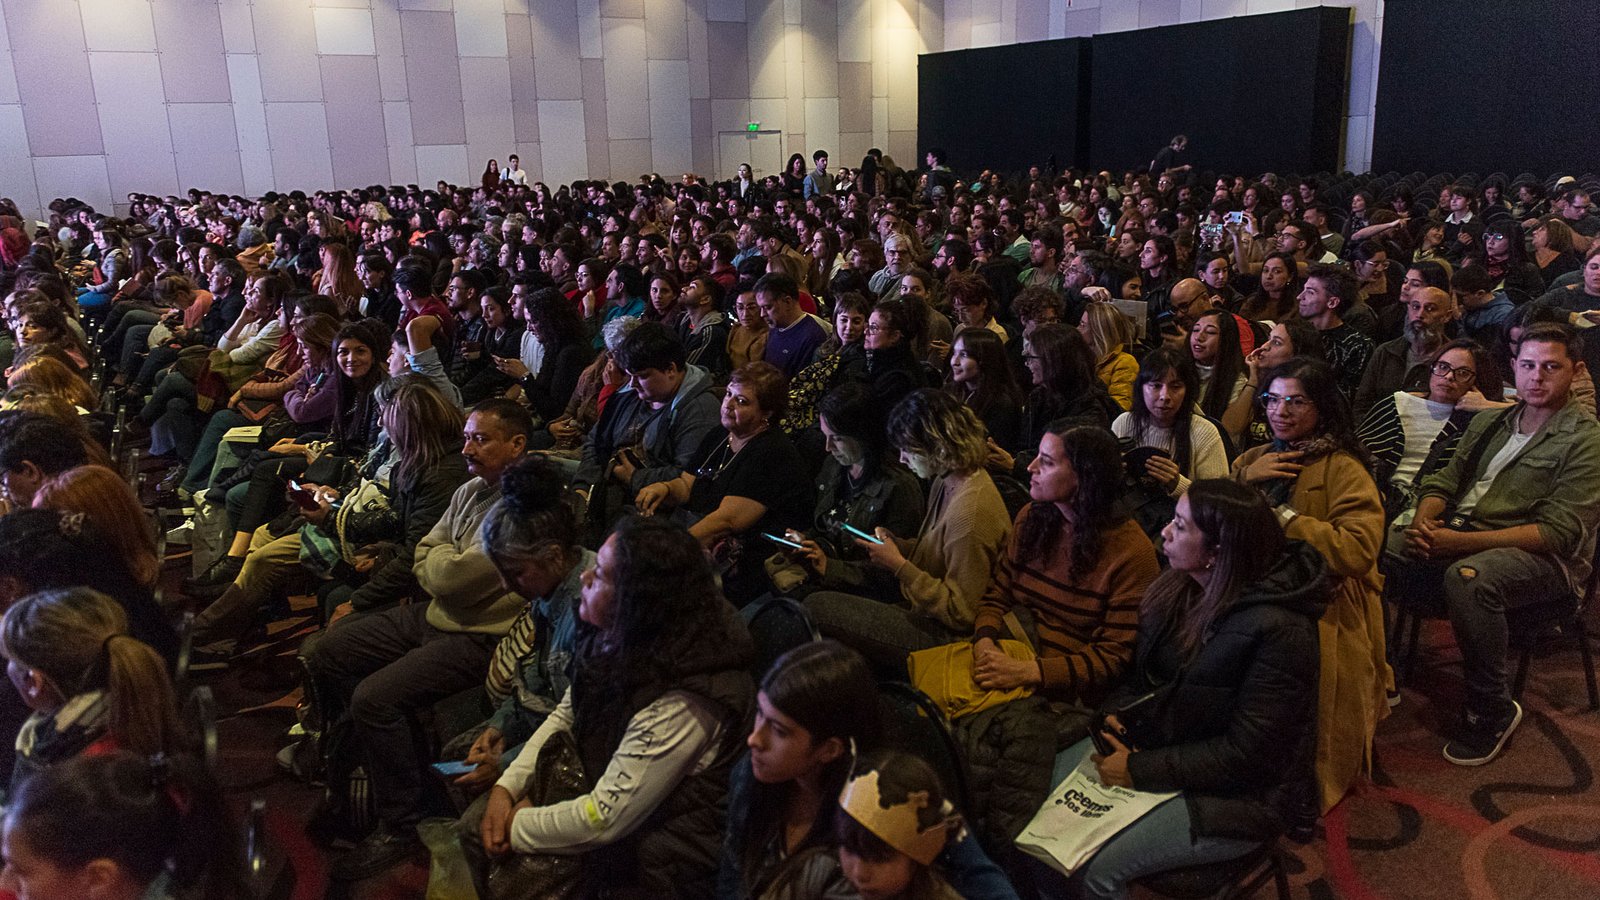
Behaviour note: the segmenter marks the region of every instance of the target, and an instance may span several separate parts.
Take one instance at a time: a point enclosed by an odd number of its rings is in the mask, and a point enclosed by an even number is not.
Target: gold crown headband
[[[873,770],[852,778],[846,785],[840,796],[840,805],[853,819],[891,847],[923,865],[930,865],[946,844],[951,822],[946,816],[925,829],[920,825],[919,812],[930,804],[930,797],[927,791],[911,792],[902,803],[888,805],[884,802],[879,783],[879,772]]]

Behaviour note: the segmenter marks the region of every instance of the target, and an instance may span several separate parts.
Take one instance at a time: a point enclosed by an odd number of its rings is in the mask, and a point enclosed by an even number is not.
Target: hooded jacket
[[[1143,747],[1129,756],[1131,783],[1139,790],[1183,792],[1196,835],[1268,840],[1282,832],[1289,783],[1308,772],[1316,719],[1319,663],[1318,621],[1330,598],[1331,586],[1322,557],[1307,543],[1290,540],[1269,572],[1245,589],[1229,608],[1220,614],[1193,660],[1184,665],[1175,646],[1176,619],[1146,605],[1142,614],[1132,677],[1104,708],[1111,713],[1153,691],[1149,712],[1139,718]]]

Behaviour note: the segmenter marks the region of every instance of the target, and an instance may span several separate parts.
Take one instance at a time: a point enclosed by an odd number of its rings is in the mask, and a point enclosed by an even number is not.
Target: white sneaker
[[[189,520],[167,531],[166,536],[167,545],[177,545],[186,546],[190,545],[195,527],[193,521]]]

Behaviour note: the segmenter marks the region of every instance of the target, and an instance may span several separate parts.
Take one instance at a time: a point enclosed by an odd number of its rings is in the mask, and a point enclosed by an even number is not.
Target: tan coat
[[[1378,564],[1384,541],[1384,518],[1380,494],[1367,470],[1353,457],[1340,451],[1312,462],[1300,472],[1289,504],[1298,514],[1285,529],[1288,537],[1307,542],[1324,556],[1330,575],[1337,579],[1334,595],[1319,624],[1321,662],[1315,771],[1324,813],[1344,797],[1358,777],[1370,771],[1373,736],[1378,722],[1388,714],[1386,691],[1394,682],[1385,657],[1385,635]],[[1234,475],[1272,448],[1268,444],[1245,452],[1235,462]]]

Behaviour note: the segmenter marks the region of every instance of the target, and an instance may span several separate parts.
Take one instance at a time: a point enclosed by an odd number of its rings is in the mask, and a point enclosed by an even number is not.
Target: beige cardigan
[[[929,503],[918,537],[913,541],[899,539],[902,551],[910,550],[907,562],[895,573],[903,598],[919,611],[934,618],[952,630],[964,635],[971,633],[978,608],[994,576],[995,568],[1006,549],[1012,524],[1003,501],[989,474],[981,468],[966,476],[951,474],[936,480],[931,488]]]

